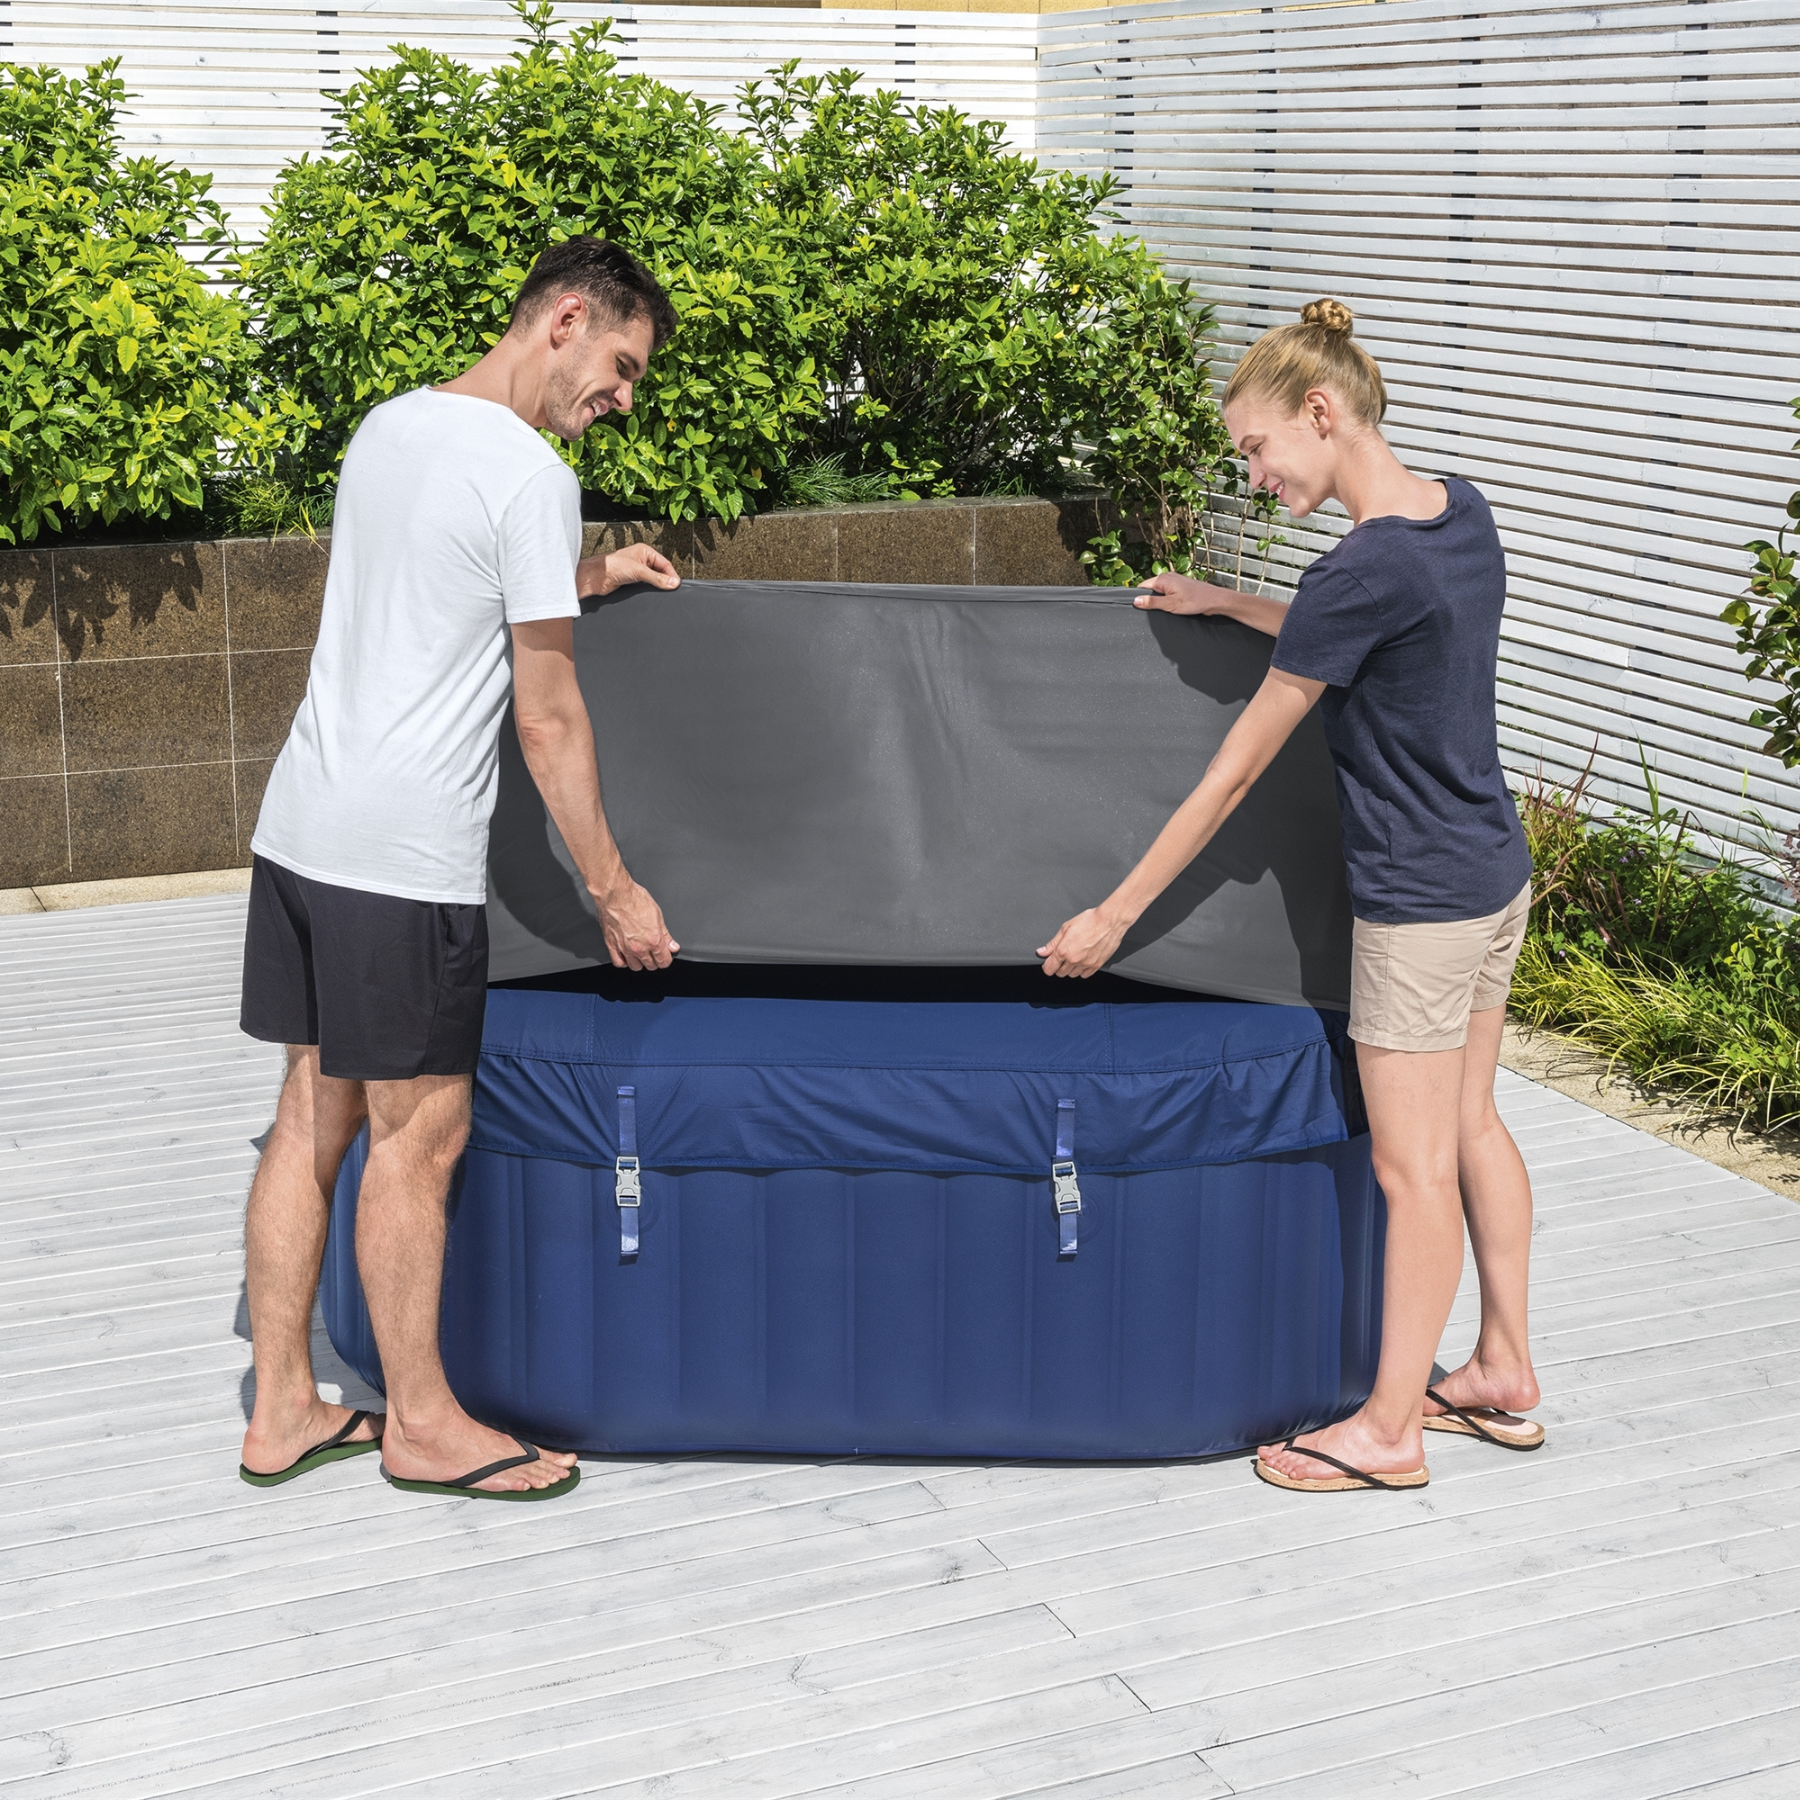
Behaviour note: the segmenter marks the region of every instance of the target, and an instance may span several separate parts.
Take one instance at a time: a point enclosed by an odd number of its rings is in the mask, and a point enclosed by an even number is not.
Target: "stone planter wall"
[[[323,537],[0,551],[0,888],[244,867],[264,784],[304,690],[323,592],[330,541]],[[1099,502],[984,500],[800,510],[759,516],[735,526],[589,525],[587,553],[629,541],[652,541],[689,577],[1017,585],[1085,583],[1078,552],[1100,527]]]

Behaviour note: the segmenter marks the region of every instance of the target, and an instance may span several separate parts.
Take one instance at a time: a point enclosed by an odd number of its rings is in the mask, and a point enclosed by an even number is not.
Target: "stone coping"
[[[61,911],[248,892],[252,873],[248,867],[202,872],[4,889],[0,889],[0,916]]]

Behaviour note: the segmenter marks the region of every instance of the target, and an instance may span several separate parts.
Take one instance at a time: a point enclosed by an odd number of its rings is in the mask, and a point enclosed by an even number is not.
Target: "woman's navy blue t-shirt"
[[[1348,880],[1355,917],[1374,923],[1450,921],[1486,916],[1507,907],[1530,876],[1530,856],[1498,758],[1495,687],[1498,643],[1505,588],[1504,556],[1489,507],[1476,488],[1457,478],[1445,478],[1448,506],[1431,520],[1379,517],[1366,520],[1304,572],[1273,651],[1274,668],[1328,685],[1320,704],[1325,735],[1336,767]]]

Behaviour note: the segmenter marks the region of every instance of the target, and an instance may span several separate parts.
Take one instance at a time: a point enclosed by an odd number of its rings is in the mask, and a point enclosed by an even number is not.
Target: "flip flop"
[[[489,1490],[473,1485],[492,1475],[536,1461],[541,1452],[521,1439],[514,1437],[524,1454],[494,1462],[450,1482],[435,1482],[404,1479],[392,1475],[382,1464],[381,1473],[394,1488],[410,1492],[453,1497],[522,1502],[545,1500],[562,1496],[573,1489],[580,1480],[579,1466],[572,1467],[564,1478],[543,1488],[516,1490]]]
[[[1255,1472],[1259,1478],[1277,1487],[1304,1492],[1326,1492],[1368,1490],[1396,1490],[1422,1487],[1429,1482],[1429,1470],[1423,1466],[1416,1471],[1379,1475],[1360,1470],[1325,1453],[1297,1445],[1297,1437],[1290,1437],[1281,1448],[1322,1462],[1340,1471],[1340,1475],[1333,1477],[1297,1478],[1288,1476],[1258,1457],[1255,1463]]]
[[[261,1487],[278,1485],[326,1464],[379,1448],[381,1441],[380,1434],[354,1443],[345,1441],[370,1415],[367,1411],[357,1410],[334,1436],[308,1451],[283,1470],[268,1474],[254,1472],[240,1462],[240,1477],[247,1483]]]
[[[1500,1447],[1518,1451],[1532,1451],[1542,1446],[1546,1436],[1543,1426],[1535,1422],[1521,1419],[1510,1426],[1502,1421],[1513,1417],[1492,1408],[1461,1409],[1447,1402],[1435,1389],[1427,1388],[1425,1397],[1445,1410],[1441,1415],[1425,1415],[1421,1421],[1425,1429],[1469,1435]]]

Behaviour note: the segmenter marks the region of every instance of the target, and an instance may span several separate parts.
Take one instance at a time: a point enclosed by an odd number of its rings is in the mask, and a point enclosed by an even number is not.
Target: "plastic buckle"
[[[1073,1259],[1077,1251],[1078,1217],[1083,1207],[1075,1163],[1071,1160],[1058,1160],[1052,1164],[1053,1204],[1059,1227],[1058,1260]]]
[[[639,1159],[635,1156],[619,1156],[615,1166],[616,1179],[615,1194],[616,1204],[621,1207],[640,1207],[642,1200],[642,1189]]]
[[[642,1202],[642,1185],[639,1159],[635,1156],[620,1155],[616,1162],[615,1200],[620,1209],[620,1256],[622,1262],[635,1262],[639,1252],[639,1232],[638,1215]]]

